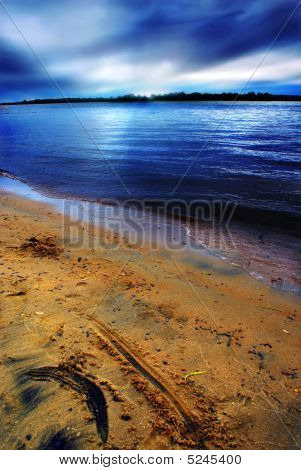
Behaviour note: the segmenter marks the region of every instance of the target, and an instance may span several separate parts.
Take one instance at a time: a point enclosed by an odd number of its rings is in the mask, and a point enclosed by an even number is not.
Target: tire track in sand
[[[137,351],[134,352],[132,348],[124,338],[119,335],[119,333],[108,326],[97,320],[97,324],[95,324],[94,318],[92,328],[95,333],[107,339],[130,364],[153,385],[161,391],[176,409],[183,419],[187,429],[192,430],[194,429],[197,421],[196,417],[182,400],[180,400],[178,396],[179,392],[174,389],[171,384],[166,381],[160,374],[151,367]]]

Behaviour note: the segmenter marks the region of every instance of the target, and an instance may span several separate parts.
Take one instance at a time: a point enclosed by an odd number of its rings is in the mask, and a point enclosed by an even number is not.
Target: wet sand
[[[0,203],[1,230],[0,327],[1,346],[0,367],[0,413],[1,417],[0,448],[5,449],[194,449],[293,449],[300,448],[301,438],[300,325],[301,297],[274,289],[253,278],[244,271],[203,252],[138,249],[112,235],[86,227],[89,237],[111,238],[112,245],[72,247],[62,233],[62,216],[49,206],[2,192]]]

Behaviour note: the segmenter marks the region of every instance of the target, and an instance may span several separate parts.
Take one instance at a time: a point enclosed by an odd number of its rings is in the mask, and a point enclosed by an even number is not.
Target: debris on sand
[[[184,379],[187,380],[187,378],[191,377],[192,376],[202,375],[208,372],[208,370],[205,370],[201,371],[197,371],[191,372],[184,376]]]
[[[10,297],[21,296],[26,295],[26,292],[24,291],[16,291],[18,292],[13,292],[6,294],[6,297]]]
[[[56,258],[63,252],[62,248],[58,247],[53,237],[49,237],[43,238],[39,240],[39,239],[35,237],[31,237],[24,242],[21,246],[21,250],[31,252],[32,255],[38,257]]]
[[[293,369],[284,370],[280,373],[283,373],[281,374],[289,378],[294,379],[298,378],[298,376],[297,369],[295,368],[291,368]]]

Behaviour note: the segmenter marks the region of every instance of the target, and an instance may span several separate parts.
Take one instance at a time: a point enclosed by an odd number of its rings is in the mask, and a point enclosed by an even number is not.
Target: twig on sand
[[[187,378],[191,376],[202,375],[208,372],[208,370],[203,370],[205,371],[196,371],[189,373],[183,377],[185,378],[183,379],[187,380]]]

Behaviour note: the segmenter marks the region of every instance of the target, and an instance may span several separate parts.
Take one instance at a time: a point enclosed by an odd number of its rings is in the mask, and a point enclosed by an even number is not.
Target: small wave
[[[10,172],[7,171],[0,168],[0,176],[3,176],[12,179],[17,180],[23,183],[27,184],[26,180],[22,179],[19,177]]]

